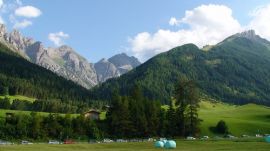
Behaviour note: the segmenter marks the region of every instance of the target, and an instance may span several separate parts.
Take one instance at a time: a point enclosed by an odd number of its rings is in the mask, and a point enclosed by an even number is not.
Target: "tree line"
[[[116,90],[112,99],[110,102],[110,107],[107,112],[105,120],[90,120],[82,115],[75,117],[71,117],[70,115],[62,116],[55,114],[51,114],[48,116],[41,116],[35,113],[28,115],[16,115],[0,120],[1,124],[0,130],[1,138],[7,138],[11,137],[14,139],[28,138],[37,139],[46,139],[50,138],[57,139],[62,139],[71,138],[76,139],[80,138],[89,139],[114,138],[137,138],[160,137],[176,137],[195,136],[199,134],[199,127],[200,120],[197,113],[199,100],[197,88],[193,81],[185,80],[181,80],[177,85],[175,91],[174,100],[168,109],[164,108],[158,101],[150,100],[143,96],[140,87],[134,87],[134,88],[130,96],[120,96]]]
[[[69,114],[79,113],[79,114],[87,111],[91,108],[101,109],[105,104],[104,103],[104,102],[97,101],[87,102],[68,101],[54,100],[53,99],[47,100],[36,100],[32,102],[25,100],[20,100],[16,99],[12,101],[6,97],[2,99],[0,99],[0,109],[8,109],[13,110],[30,111],[40,112],[59,113],[64,113],[66,114],[71,113]]]
[[[66,114],[64,117],[58,114],[50,114],[47,116],[42,116],[34,112],[29,115],[24,114],[18,115],[13,115],[7,116],[4,120],[0,120],[0,138],[9,140],[16,139],[24,139],[29,138],[27,139],[42,140],[55,139],[59,140],[72,139],[70,138],[76,139],[80,138],[81,139],[100,139],[100,133],[97,127],[96,122],[84,117],[83,115],[76,117],[72,118],[70,114]]]
[[[200,119],[198,118],[199,98],[199,93],[197,88],[194,82],[186,79],[182,79],[176,86],[175,93],[175,104],[173,101],[170,106],[167,110],[162,108],[161,104],[157,101],[149,100],[148,98],[144,97],[139,87],[135,87],[133,91],[131,96],[127,97],[120,97],[116,91],[113,97],[110,110],[107,113],[107,122],[110,128],[109,135],[117,137],[151,137],[155,136],[168,137],[174,137],[195,136],[199,134],[199,127]]]

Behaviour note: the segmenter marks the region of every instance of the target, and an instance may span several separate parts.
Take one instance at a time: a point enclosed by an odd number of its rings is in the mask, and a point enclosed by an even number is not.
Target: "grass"
[[[13,96],[7,95],[5,96],[0,96],[0,99],[2,99],[6,97],[9,98],[10,101],[12,101],[16,99],[19,100],[24,100],[28,101],[33,102],[37,99],[28,97],[24,96],[18,95]]]
[[[214,127],[220,120],[224,120],[227,124],[232,135],[239,136],[244,135],[249,135],[253,136],[258,133],[265,134],[270,134],[270,108],[268,107],[253,104],[249,104],[241,106],[231,105],[223,103],[211,103],[207,101],[200,102],[199,118],[203,120],[200,126],[201,131],[201,135],[215,136],[216,134],[212,133],[209,129],[210,127]],[[14,113],[19,114],[30,114],[30,111],[26,111],[4,110],[0,109],[0,117],[4,117],[6,112]],[[100,118],[105,119],[106,112],[101,112]],[[45,116],[50,113],[40,112],[38,113]],[[163,106],[161,107],[167,109],[169,106]],[[78,114],[72,114],[73,117],[78,116]],[[63,115],[65,114],[60,114]]]
[[[42,151],[63,151],[61,150],[70,151],[137,151],[141,150],[148,151],[160,151],[166,149],[159,149],[154,147],[153,142],[138,142],[134,143],[118,143],[96,144],[83,144],[61,145],[51,145],[45,144],[23,145],[17,145],[5,146],[1,146],[0,151],[37,151],[35,150]],[[268,144],[265,142],[247,142],[225,141],[185,141],[177,141],[177,147],[174,151],[210,151],[208,150],[215,151],[219,150],[238,151],[254,150],[259,151],[269,151],[270,144]]]
[[[20,115],[18,114],[23,114],[30,115],[31,113],[31,111],[24,111],[14,110],[10,110],[0,109],[0,118],[4,118],[6,115],[6,113],[14,113]],[[39,115],[43,116],[47,116],[51,113],[45,112],[37,112]],[[72,118],[73,117],[79,116],[79,114],[71,114]],[[65,114],[64,114],[60,114],[58,115],[65,116]]]
[[[100,117],[101,121],[102,120],[106,119],[106,112],[102,111],[104,112],[101,112]]]
[[[209,127],[214,126],[216,125],[219,120],[224,120],[227,124],[229,128],[229,130],[233,135],[240,136],[244,134],[247,135],[264,134],[270,134],[270,108],[268,107],[253,104],[249,104],[241,106],[229,105],[230,104],[219,103],[201,102],[200,106],[201,106],[200,110],[199,111],[199,116],[203,121],[201,124],[201,130],[203,135],[208,135],[212,136],[214,135],[209,129]]]
[[[250,104],[240,106],[223,103],[217,102],[219,103],[214,103],[207,101],[202,101],[200,104],[199,114],[199,118],[203,120],[200,125],[201,135],[215,136],[217,135],[213,133],[208,129],[211,127],[215,127],[219,120],[224,120],[228,126],[230,133],[236,136],[249,135],[253,136],[256,134],[270,134],[270,108],[265,106]],[[166,105],[162,106],[163,109],[167,109],[170,107]]]

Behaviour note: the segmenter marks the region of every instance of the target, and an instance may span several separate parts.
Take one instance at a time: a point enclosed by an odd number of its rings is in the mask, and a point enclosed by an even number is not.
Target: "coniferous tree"
[[[39,139],[44,137],[44,132],[42,128],[42,117],[37,114],[38,113],[32,112],[31,113],[31,119],[30,126],[29,126],[31,130],[30,132],[30,136],[35,139]]]
[[[199,132],[199,130],[198,126],[200,122],[200,120],[198,117],[199,99],[199,92],[197,87],[194,81],[186,79],[187,78],[181,78],[176,86],[175,92],[176,104],[177,105],[178,105],[177,113],[178,119],[179,128],[179,132],[181,136],[188,135],[194,136],[195,135]]]
[[[10,109],[11,106],[10,101],[8,98],[3,98],[5,99],[0,99],[0,109]]]
[[[176,119],[176,114],[175,109],[173,105],[173,103],[171,103],[167,112],[167,118],[168,122],[166,126],[167,134],[168,137],[172,137],[176,135],[176,131],[177,127],[176,122],[177,124]]]
[[[159,126],[160,118],[159,119],[160,109],[160,105],[157,101],[153,101],[146,99],[145,102],[145,113],[147,121],[147,129],[148,127],[147,135],[150,137],[157,136],[157,134]]]
[[[187,124],[186,133],[188,135],[194,136],[198,134],[199,132],[199,128],[200,120],[198,116],[199,100],[199,92],[197,88],[195,83],[192,81],[191,80],[187,88],[189,93],[188,106],[187,104],[186,113],[186,120]]]
[[[167,117],[166,114],[167,116],[167,111],[165,109],[161,109],[160,113],[159,114],[160,119],[159,123],[158,132],[158,136],[164,137],[167,136],[167,129],[166,131],[168,123]]]
[[[121,137],[126,137],[129,132],[129,131],[131,124],[129,110],[128,105],[129,107],[128,101],[124,98],[120,97],[118,93],[116,92],[115,91],[114,96],[111,102],[112,102],[111,106],[108,112],[107,113],[107,120],[108,124],[110,127],[111,128],[110,133],[112,136]]]
[[[147,135],[147,129],[148,131],[147,125],[147,121],[145,113],[145,104],[144,106],[145,101],[140,89],[138,86],[135,86],[132,92],[132,94],[130,100],[132,104],[130,105],[131,109],[130,107],[132,118],[133,126],[135,127],[136,133],[135,133],[137,137],[143,137]]]

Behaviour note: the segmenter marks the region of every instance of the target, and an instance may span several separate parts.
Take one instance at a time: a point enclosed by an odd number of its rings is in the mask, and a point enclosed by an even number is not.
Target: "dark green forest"
[[[105,106],[104,102],[96,101],[92,101],[91,103],[87,103],[78,101],[64,101],[52,99],[48,100],[36,100],[32,102],[25,100],[18,100],[16,99],[12,101],[11,100],[7,98],[2,98],[4,99],[0,99],[0,109],[16,110],[25,111],[45,112],[54,113],[67,113],[71,114],[78,113],[80,114],[85,112],[89,110],[90,108],[101,109]]]
[[[61,101],[79,101],[87,103],[90,103],[92,97],[90,91],[78,85],[71,81],[67,80],[44,68],[34,64],[26,60],[10,50],[6,47],[0,43],[0,95],[22,95],[31,97],[39,99],[57,99]]]
[[[29,115],[19,114],[6,115],[6,118],[0,118],[0,138],[9,140],[14,139],[28,139],[41,140],[56,139],[62,141],[66,139],[100,140],[104,138],[120,139],[121,138],[129,139],[136,138],[163,137],[168,137],[172,138],[190,136],[196,136],[200,133],[198,126],[200,122],[197,111],[199,107],[198,91],[193,83],[189,81],[182,81],[177,87],[177,91],[175,91],[176,103],[171,103],[171,104],[168,110],[161,108],[161,104],[157,101],[150,100],[144,97],[143,96],[139,87],[133,88],[131,96],[120,96],[116,90],[115,92],[109,108],[108,108],[105,120],[93,120],[84,116],[84,113],[76,117],[71,117],[69,113],[64,116],[57,114],[51,114],[48,116],[42,116],[34,112]]]
[[[118,78],[111,79],[94,88],[92,91],[95,96],[95,99],[100,99],[107,100],[111,98],[113,93],[113,89],[118,89],[121,95],[129,95],[131,91],[130,90],[136,85],[142,89],[143,95],[152,100],[157,100],[163,103],[169,104],[172,94],[173,94],[175,81],[180,77],[186,77],[197,82],[200,89],[200,92],[208,97],[225,102],[242,105],[241,104],[253,103],[266,105],[270,105],[270,42],[267,41],[257,36],[252,38],[248,38],[234,35],[226,39],[222,42],[214,46],[208,46],[209,48],[200,49],[196,46],[192,44],[188,44],[177,47],[167,52],[158,55],[152,58],[140,66],[125,74]]]

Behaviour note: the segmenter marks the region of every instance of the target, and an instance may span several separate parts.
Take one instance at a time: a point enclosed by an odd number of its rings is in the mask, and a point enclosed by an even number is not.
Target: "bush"
[[[221,120],[220,120],[214,128],[214,126],[209,128],[211,132],[212,131],[213,133],[224,134],[228,134],[229,133],[228,126],[227,126],[225,121]]]
[[[0,108],[3,109],[10,109],[11,103],[10,105],[10,100],[7,98],[3,98],[5,99],[0,99]]]
[[[228,134],[228,126],[227,126],[225,121],[221,120],[220,120],[217,124],[215,128],[217,133],[224,134]]]

